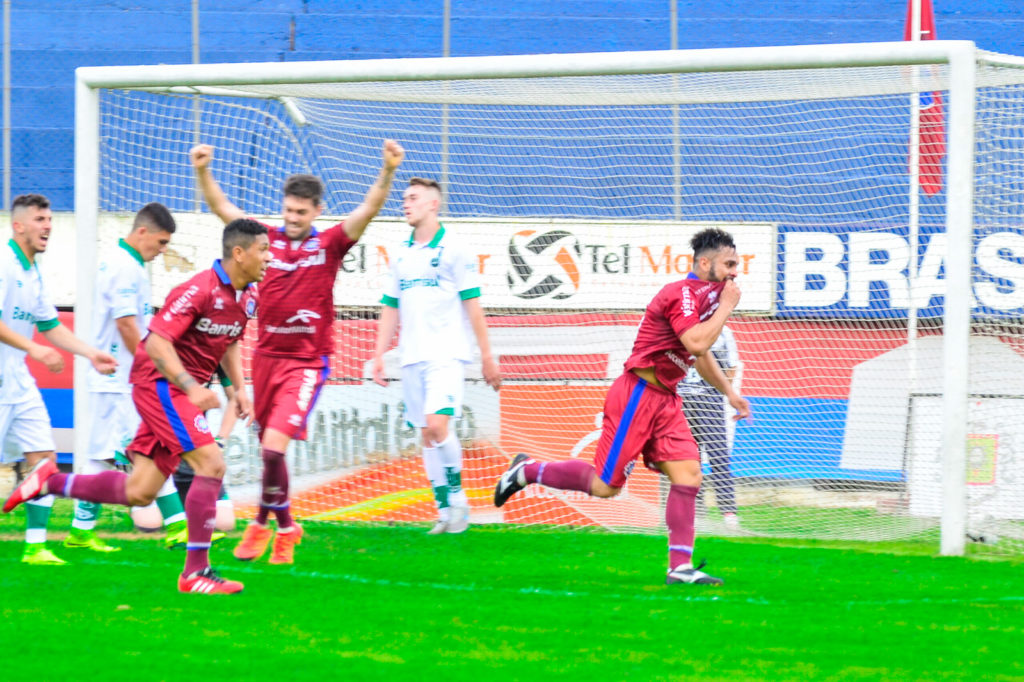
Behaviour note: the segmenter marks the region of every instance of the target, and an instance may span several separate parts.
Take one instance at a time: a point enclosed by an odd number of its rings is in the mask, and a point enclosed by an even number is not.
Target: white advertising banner
[[[308,441],[291,441],[287,455],[292,473],[309,481],[330,480],[341,474],[381,462],[382,457],[397,457],[402,453],[419,454],[420,433],[405,422],[401,383],[394,382],[385,387],[367,381],[361,384],[342,385],[330,384],[324,387],[308,420]],[[497,441],[500,430],[498,400],[498,393],[481,382],[466,382],[462,417],[453,423],[454,432],[463,440],[486,439]],[[225,456],[228,466],[228,480],[233,487],[259,483],[262,471],[259,442],[254,430],[238,422],[225,447]],[[214,433],[219,429],[221,416],[218,411],[211,411],[208,418]]]
[[[740,263],[737,281],[743,292],[737,311],[772,313],[775,295],[776,225],[768,223],[727,223],[634,221],[506,220],[444,220],[444,224],[477,262],[482,281],[484,307],[547,310],[623,309],[640,311],[663,285],[686,276],[693,256],[688,242],[695,233],[710,226],[730,232],[736,241]],[[410,228],[402,221],[388,218],[375,220],[344,261],[335,288],[336,303],[347,306],[377,306],[394,248],[409,238]],[[220,255],[221,223],[209,214],[175,213],[178,228],[167,253],[152,263],[154,297],[158,305],[169,290],[199,270],[206,268]],[[74,304],[75,238],[73,214],[57,214],[54,222],[55,238],[40,264],[57,305]],[[103,214],[100,225],[101,253],[130,231],[132,215]],[[337,219],[319,220],[319,228],[330,227]],[[277,216],[264,219],[270,225],[280,224]]]

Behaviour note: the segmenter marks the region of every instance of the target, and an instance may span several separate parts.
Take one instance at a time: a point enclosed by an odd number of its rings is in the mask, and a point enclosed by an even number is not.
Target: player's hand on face
[[[384,364],[383,357],[375,357],[373,363],[373,378],[375,383],[382,386],[387,386],[388,382],[384,375]]]
[[[404,158],[405,151],[399,143],[394,140],[386,139],[383,146],[383,159],[385,167],[392,170],[398,167]]]
[[[109,375],[114,373],[118,366],[116,359],[108,353],[101,351],[97,351],[90,359],[93,366],[100,374]]]
[[[28,354],[30,358],[45,365],[50,372],[54,373],[58,373],[62,371],[64,367],[64,360],[58,351],[50,347],[39,344],[33,344],[29,349]]]
[[[739,301],[741,296],[741,291],[735,280],[727,279],[720,295],[720,300],[722,304],[731,308],[734,308]]]
[[[496,391],[500,390],[502,382],[502,378],[497,364],[493,358],[487,358],[482,361],[482,374],[486,383]]]
[[[190,150],[189,155],[193,166],[198,169],[207,167],[213,159],[213,146],[206,144],[200,144],[195,146]]]
[[[188,400],[198,409],[204,412],[208,410],[220,408],[221,404],[217,394],[210,389],[195,383],[187,392]]]
[[[730,404],[735,409],[734,421],[738,421],[743,419],[747,419],[751,417],[751,411],[749,403],[744,397],[737,395],[729,400]]]

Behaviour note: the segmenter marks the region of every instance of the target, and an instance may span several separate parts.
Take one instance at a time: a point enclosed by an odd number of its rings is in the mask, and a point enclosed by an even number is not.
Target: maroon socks
[[[220,491],[222,479],[196,475],[193,480],[185,500],[185,510],[187,519],[188,539],[186,547],[186,560],[183,575],[188,576],[209,566],[208,553],[216,520],[216,501]]]
[[[289,477],[284,453],[263,447],[262,456],[264,465],[263,469],[262,490],[259,508],[255,522],[265,526],[272,510],[277,519],[279,529],[287,528],[293,525],[288,495],[289,489]]]
[[[665,518],[669,533],[669,568],[673,569],[682,564],[690,563],[692,559],[695,531],[696,499],[699,487],[672,484],[670,488],[666,505]]]

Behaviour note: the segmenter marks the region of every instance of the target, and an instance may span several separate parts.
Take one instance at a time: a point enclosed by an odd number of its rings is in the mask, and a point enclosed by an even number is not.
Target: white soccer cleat
[[[432,535],[437,535],[446,533],[448,530],[449,521],[443,519],[439,519],[431,529],[427,531],[427,534]]]
[[[447,524],[446,532],[456,534],[465,532],[469,526],[469,507],[451,507],[451,517]]]

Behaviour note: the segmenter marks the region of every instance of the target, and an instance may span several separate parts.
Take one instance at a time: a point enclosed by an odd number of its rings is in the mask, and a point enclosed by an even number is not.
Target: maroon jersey
[[[232,285],[219,260],[210,269],[200,272],[170,292],[161,311],[153,317],[149,329],[151,334],[156,334],[171,341],[186,370],[199,383],[205,385],[216,370],[227,347],[242,336],[248,319],[255,315],[257,302],[255,286],[250,285],[239,294]],[[137,346],[129,381],[136,385],[165,378],[156,367],[144,348],[144,342]]]
[[[665,286],[650,302],[641,321],[631,355],[625,363],[625,370],[653,366],[655,376],[665,387],[674,392],[678,383],[684,378],[695,357],[687,351],[679,338],[683,333],[700,322],[707,320],[719,306],[719,296],[726,282],[714,282],[701,280],[691,273],[688,278]]]
[[[296,245],[290,241],[282,228],[268,227],[272,259],[260,288],[260,313],[258,319],[258,336],[255,352],[269,356],[311,358],[334,355],[334,309],[333,288],[343,257],[355,243],[344,231],[344,222],[320,232],[314,229],[306,239]]]

